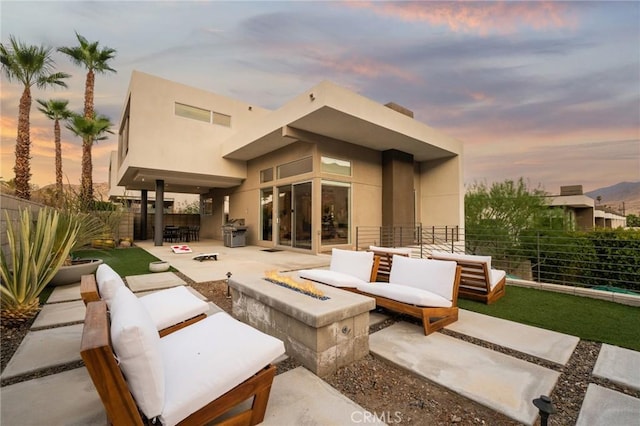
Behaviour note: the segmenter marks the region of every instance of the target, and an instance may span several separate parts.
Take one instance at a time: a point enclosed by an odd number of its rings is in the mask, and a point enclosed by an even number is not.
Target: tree
[[[85,210],[91,206],[93,201],[92,180],[92,164],[90,160],[86,166],[84,162],[85,156],[91,157],[91,148],[94,142],[107,139],[106,133],[113,133],[110,129],[112,124],[108,117],[102,115],[94,116],[87,118],[78,114],[74,114],[66,126],[70,130],[77,136],[83,138],[83,169],[81,179],[81,184],[80,203]],[[92,188],[89,193],[86,188]],[[87,167],[86,174],[84,168]]]
[[[15,151],[15,164],[14,168],[16,188],[16,195],[21,198],[30,199],[31,192],[29,183],[31,175],[30,166],[30,113],[32,101],[30,88],[34,85],[42,89],[52,86],[68,87],[63,79],[70,77],[70,75],[62,72],[54,72],[55,64],[52,58],[52,49],[44,46],[27,45],[10,36],[9,45],[0,44],[0,61],[4,72],[9,80],[16,80],[24,86],[19,105],[17,136]]]
[[[513,256],[518,244],[520,235],[524,230],[534,227],[538,227],[545,223],[545,219],[550,213],[544,191],[540,188],[530,189],[522,177],[518,181],[508,180],[501,182],[495,183],[490,187],[483,183],[477,183],[471,186],[465,195],[465,231],[467,247],[470,252],[503,258],[508,251]]]
[[[87,39],[76,32],[76,36],[80,46],[68,47],[59,47],[58,51],[67,55],[75,65],[82,66],[87,69],[85,85],[84,110],[84,118],[90,120],[94,118],[94,96],[95,74],[101,74],[109,72],[117,72],[107,64],[115,56],[116,50],[108,47],[100,48],[98,42],[88,42]],[[88,138],[83,140],[82,170],[81,185],[81,196],[85,205],[89,205],[93,198],[92,165],[91,148],[94,140]]]
[[[630,227],[640,227],[640,216],[634,214],[630,214],[626,216],[627,220],[627,226]]]
[[[55,155],[56,189],[55,198],[56,202],[60,202],[63,192],[62,169],[61,137],[60,124],[60,120],[66,120],[72,117],[72,112],[67,109],[68,104],[68,100],[57,100],[51,99],[47,101],[38,99],[37,102],[42,106],[37,109],[54,121],[54,133]]]

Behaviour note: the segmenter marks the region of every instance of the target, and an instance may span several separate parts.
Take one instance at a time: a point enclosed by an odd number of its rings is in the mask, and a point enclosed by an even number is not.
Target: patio
[[[447,326],[447,331],[424,337],[418,325],[401,321],[370,335],[370,350],[374,355],[471,399],[524,424],[533,424],[539,414],[530,402],[541,394],[551,394],[564,367],[569,364],[579,338],[535,328],[462,310],[459,322]],[[104,410],[83,366],[70,370],[2,387],[2,424],[105,424]],[[2,375],[3,380],[54,365],[71,364],[79,360],[78,348],[84,311],[76,285],[56,289]],[[225,248],[219,242],[203,241],[192,244],[193,254],[174,254],[167,246],[157,247],[144,243],[140,245],[161,259],[166,260],[196,282],[226,279],[226,272],[262,275],[267,270],[276,269],[282,271],[328,265],[329,257],[287,252],[266,252],[258,247]],[[625,424],[636,418],[640,412],[640,374],[637,369],[640,359],[639,352],[602,345],[578,419],[578,424]],[[276,376],[264,424],[296,424],[311,419],[317,424],[342,424],[354,422],[353,413],[369,412],[303,368],[298,368]],[[181,284],[181,280],[169,272],[140,290],[152,291],[158,288]],[[192,256],[213,250],[219,253],[218,261],[193,261]],[[497,346],[493,349],[474,343],[473,339]],[[502,347],[527,356],[509,356]],[[542,359],[542,366],[521,358]],[[386,319],[375,313],[371,324]],[[127,281],[133,286],[136,281],[144,282],[141,276]],[[618,391],[621,387],[628,390],[626,395]]]

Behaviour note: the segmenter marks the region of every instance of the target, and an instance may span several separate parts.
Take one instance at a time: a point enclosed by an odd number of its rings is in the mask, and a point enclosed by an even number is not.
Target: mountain
[[[601,197],[600,203],[596,202],[596,206],[607,206],[622,212],[624,202],[624,209],[626,214],[640,214],[640,181],[638,182],[621,182],[614,185],[587,192],[584,194],[596,200],[598,196]]]

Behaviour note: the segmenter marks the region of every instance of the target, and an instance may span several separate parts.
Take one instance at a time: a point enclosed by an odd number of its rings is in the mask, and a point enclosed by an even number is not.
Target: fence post
[[[541,262],[540,255],[540,235],[539,231],[536,231],[537,243],[537,281],[541,283],[541,279],[540,262]]]

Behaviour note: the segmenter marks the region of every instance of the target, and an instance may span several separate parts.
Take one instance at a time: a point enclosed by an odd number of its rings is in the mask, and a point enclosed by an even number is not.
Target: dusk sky
[[[323,80],[329,80],[383,104],[392,101],[414,111],[415,118],[464,142],[464,179],[467,184],[479,181],[493,182],[523,177],[535,188],[538,184],[556,195],[561,185],[582,184],[587,191],[625,181],[640,181],[640,2],[545,2],[377,2],[350,1],[282,2],[211,2],[203,1],[153,2],[1,1],[0,6],[2,43],[7,44],[10,34],[31,45],[76,46],[75,30],[89,40],[118,50],[111,64],[118,74],[96,75],[95,110],[110,117],[116,133],[132,70],[138,70],[274,110]],[[63,54],[53,54],[59,71],[72,74],[68,89],[32,90],[34,102],[31,113],[32,183],[42,186],[55,182],[53,139],[53,123],[37,110],[35,99],[68,98],[72,110],[82,112],[86,70],[73,65]],[[18,82],[9,82],[3,73],[1,91],[1,179],[13,179],[18,102],[23,89]],[[63,133],[63,172],[70,183],[79,184],[81,141],[65,129]],[[117,134],[93,146],[94,182],[107,182],[109,153],[117,148]]]

